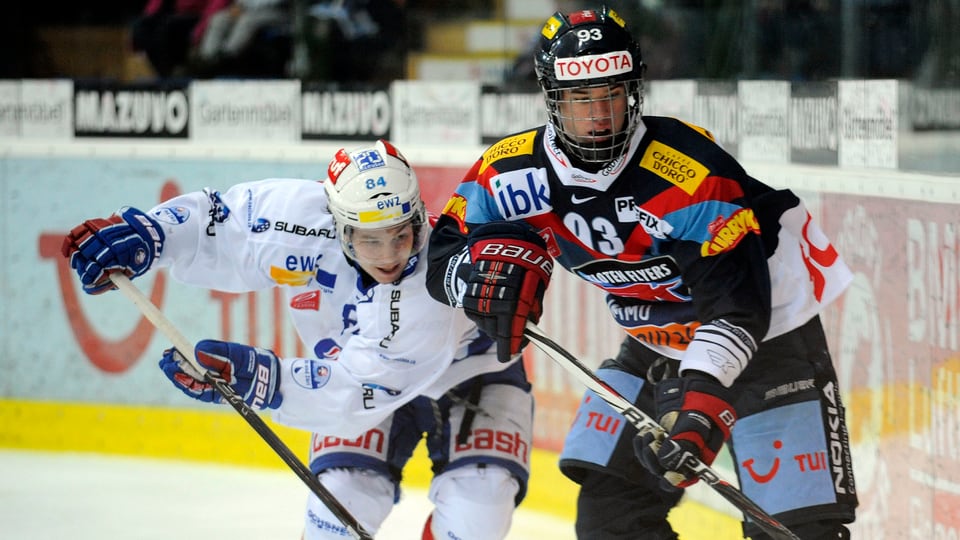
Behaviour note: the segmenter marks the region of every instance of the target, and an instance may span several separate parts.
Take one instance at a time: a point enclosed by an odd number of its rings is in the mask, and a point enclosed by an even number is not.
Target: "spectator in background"
[[[220,9],[212,15],[197,50],[193,68],[197,76],[228,75],[261,75],[268,74],[283,75],[283,66],[257,65],[270,61],[262,58],[251,49],[263,32],[273,29],[279,29],[288,36],[291,19],[287,0],[234,0]]]
[[[319,20],[332,22],[323,45],[325,66],[321,70],[320,77],[345,82],[386,83],[395,79],[401,79],[405,77],[406,27],[406,0],[335,0],[314,2],[309,11],[311,15]]]
[[[153,69],[159,77],[167,77],[180,74],[192,46],[198,43],[205,30],[211,15],[226,5],[229,0],[148,0],[141,16],[134,21],[131,27],[132,46],[134,50],[145,53]]]

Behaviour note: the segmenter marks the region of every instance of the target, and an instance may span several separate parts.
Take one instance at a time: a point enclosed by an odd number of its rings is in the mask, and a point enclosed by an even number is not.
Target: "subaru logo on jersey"
[[[509,172],[498,175],[492,183],[491,188],[501,213],[505,218],[522,217],[544,214],[552,209],[550,202],[550,191],[544,174],[536,174],[544,171],[533,168],[527,168]]]
[[[576,80],[606,77],[627,73],[633,70],[633,62],[632,55],[627,51],[616,51],[601,54],[555,59],[555,76],[557,80]]]
[[[353,161],[357,166],[360,171],[362,171],[385,166],[385,161],[378,151],[370,149],[352,153],[351,157]]]
[[[251,225],[251,231],[255,233],[261,233],[266,231],[270,229],[271,223],[270,221],[264,218],[257,218]]]
[[[290,374],[297,385],[307,389],[317,389],[323,387],[329,382],[332,372],[332,365],[325,362],[308,359],[294,359],[290,365]]]

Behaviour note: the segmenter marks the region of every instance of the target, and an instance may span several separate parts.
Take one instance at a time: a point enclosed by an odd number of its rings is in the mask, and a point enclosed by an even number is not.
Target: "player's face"
[[[412,253],[415,240],[414,228],[412,224],[408,222],[390,228],[367,230],[354,228],[351,238],[355,259],[359,265],[379,283],[391,283],[399,279]]]
[[[601,146],[609,142],[611,138],[622,130],[626,121],[626,113],[628,106],[628,100],[626,90],[623,84],[612,86],[604,86],[564,90],[558,104],[563,130],[580,144],[588,146],[595,145]]]

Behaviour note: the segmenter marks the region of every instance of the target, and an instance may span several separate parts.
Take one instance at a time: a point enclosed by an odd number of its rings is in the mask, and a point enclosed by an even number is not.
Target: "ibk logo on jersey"
[[[507,172],[495,177],[490,186],[501,213],[506,218],[523,217],[543,214],[549,212],[552,208],[550,200],[550,190],[543,170],[530,168]]]

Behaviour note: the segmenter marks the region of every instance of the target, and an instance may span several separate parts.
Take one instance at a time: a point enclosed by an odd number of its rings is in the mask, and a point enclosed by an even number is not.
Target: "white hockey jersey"
[[[281,286],[285,290],[290,316],[302,341],[316,357],[282,359],[281,387],[282,405],[272,413],[277,423],[349,439],[378,425],[397,408],[420,395],[437,398],[454,385],[479,374],[500,371],[510,365],[497,362],[494,347],[474,355],[488,341],[462,311],[433,300],[425,289],[426,250],[411,258],[401,282],[361,289],[357,271],[343,255],[322,182],[298,179],[269,179],[235,185],[223,193],[210,189],[174,197],[147,212],[161,224],[167,237],[155,265],[167,268],[172,278],[183,283],[230,292],[245,292]]]

